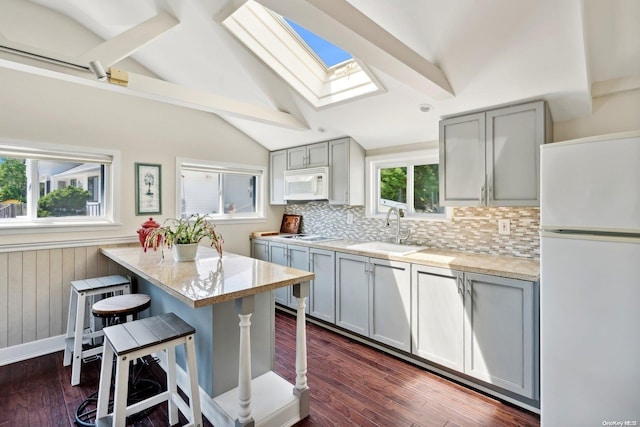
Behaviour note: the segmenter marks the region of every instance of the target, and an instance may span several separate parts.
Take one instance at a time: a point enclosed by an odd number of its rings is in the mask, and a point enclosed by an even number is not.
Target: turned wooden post
[[[307,384],[307,353],[306,330],[306,319],[305,314],[306,300],[309,294],[309,282],[307,281],[293,286],[293,294],[297,299],[296,345],[296,383],[294,389],[294,394],[298,396],[300,401],[300,417],[303,418],[309,415],[309,399],[310,395],[309,388]]]
[[[238,392],[239,406],[238,417],[236,420],[236,426],[250,427],[254,425],[254,421],[252,417],[251,402],[252,395],[251,380],[251,357],[250,334],[250,327],[251,323],[250,319],[255,307],[255,300],[254,296],[248,296],[236,300],[236,311],[240,319],[239,367],[238,376]]]

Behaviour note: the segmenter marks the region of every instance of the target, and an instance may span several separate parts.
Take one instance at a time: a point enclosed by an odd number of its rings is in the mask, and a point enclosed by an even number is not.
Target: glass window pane
[[[100,183],[104,181],[104,165],[97,163],[80,163],[76,162],[40,160],[40,161],[28,160],[37,168],[40,192],[40,198],[38,202],[38,217],[98,216],[104,215],[104,194]],[[92,192],[88,190],[90,181],[93,181]]]
[[[240,174],[225,174],[223,179],[224,185],[223,193],[224,201],[224,213],[256,213],[256,176]]]
[[[0,219],[15,218],[27,215],[27,180],[25,160],[7,157],[0,157]]]
[[[407,167],[394,167],[392,168],[380,168],[380,198],[403,203],[407,202]],[[380,205],[378,210],[383,212],[388,210],[388,207]]]
[[[219,213],[219,184],[220,174],[215,172],[209,171],[182,170],[181,191],[182,195],[181,204],[181,218],[187,218],[195,214],[207,215]]]
[[[428,165],[420,165],[414,166],[414,208],[417,213],[443,213],[445,208],[439,205],[439,181],[438,164],[432,164]]]

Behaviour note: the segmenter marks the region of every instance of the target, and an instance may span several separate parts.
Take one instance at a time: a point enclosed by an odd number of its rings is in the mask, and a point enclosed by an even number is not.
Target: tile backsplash
[[[411,233],[408,243],[435,248],[466,251],[476,253],[512,256],[533,259],[540,259],[539,238],[539,208],[483,207],[462,207],[454,209],[453,219],[449,220],[416,220],[402,219],[401,235],[406,235],[408,229]],[[366,217],[364,207],[333,206],[325,202],[312,202],[304,204],[286,205],[285,213],[302,215],[301,232],[315,234],[320,234],[332,237],[351,239],[392,241],[395,236],[395,216],[392,216],[390,228],[384,227],[384,219]],[[499,235],[498,230],[498,219],[510,219],[511,235]],[[347,217],[349,213],[353,215],[353,222],[347,225]]]

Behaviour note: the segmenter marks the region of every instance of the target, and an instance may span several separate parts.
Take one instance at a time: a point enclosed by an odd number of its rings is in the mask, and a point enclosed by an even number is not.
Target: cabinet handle
[[[493,189],[492,185],[489,185],[488,189],[489,191],[488,198],[491,202],[493,199]]]
[[[466,293],[470,296],[471,296],[471,283],[470,279],[467,278],[465,282]]]
[[[460,276],[457,277],[458,287],[458,293],[462,295],[464,293],[463,284],[463,278]]]
[[[481,187],[480,201],[483,202],[485,198],[485,187],[484,183]]]

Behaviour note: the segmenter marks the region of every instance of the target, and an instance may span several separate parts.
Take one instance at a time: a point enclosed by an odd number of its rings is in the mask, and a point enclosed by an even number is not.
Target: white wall
[[[199,159],[267,166],[269,162],[268,152],[257,143],[222,120],[216,115],[51,79],[0,68],[0,137],[79,146],[105,148],[120,150],[122,154],[120,208],[121,226],[112,231],[91,232],[0,235],[0,244],[25,243],[107,237],[136,236],[136,231],[147,218],[135,215],[134,184],[134,162],[162,163],[162,215],[154,219],[160,222],[165,218],[175,216],[175,160],[177,156]],[[268,221],[250,224],[222,225],[218,227],[225,238],[225,250],[249,255],[249,235],[251,231],[279,228],[282,209],[267,207]]]
[[[578,138],[640,129],[640,89],[594,98],[592,106],[592,114],[588,116],[569,121],[554,123],[554,142],[563,141]]]

